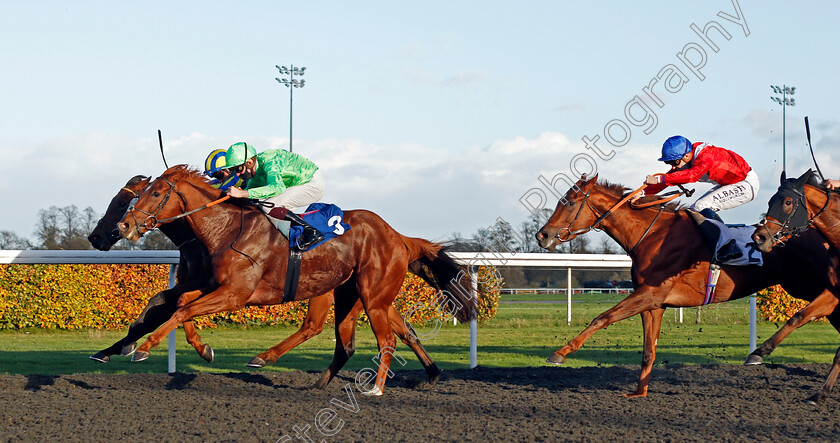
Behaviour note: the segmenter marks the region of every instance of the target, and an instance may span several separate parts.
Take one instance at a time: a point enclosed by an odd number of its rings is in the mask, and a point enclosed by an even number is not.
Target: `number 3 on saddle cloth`
[[[311,246],[304,250],[292,245],[297,245],[299,239],[303,232],[303,227],[298,225],[292,226],[289,231],[289,236],[290,253],[285,281],[283,303],[294,299],[298,284],[302,256],[302,252],[311,250],[333,238],[342,235],[351,229],[350,225],[343,222],[343,212],[337,205],[322,203],[312,203],[300,217],[324,235],[324,240]]]
[[[711,262],[704,301],[703,305],[712,303],[721,265],[742,266],[754,265],[763,266],[763,257],[750,236],[755,231],[755,226],[737,225],[728,225],[711,218],[707,218],[699,223],[698,227],[708,246],[714,244],[714,250]]]

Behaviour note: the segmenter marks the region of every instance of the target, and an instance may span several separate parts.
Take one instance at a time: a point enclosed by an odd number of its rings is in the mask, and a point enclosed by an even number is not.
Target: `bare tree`
[[[0,231],[0,249],[11,250],[18,250],[31,249],[33,244],[27,239],[19,236],[15,233],[10,231]]]

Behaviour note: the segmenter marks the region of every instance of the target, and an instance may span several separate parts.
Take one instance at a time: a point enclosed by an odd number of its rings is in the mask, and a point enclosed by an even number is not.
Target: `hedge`
[[[785,322],[791,318],[794,314],[809,304],[809,302],[804,300],[798,299],[791,296],[782,289],[781,285],[777,285],[765,289],[758,292],[756,302],[762,318],[774,322]],[[826,321],[824,317],[816,321]]]
[[[0,265],[0,329],[40,328],[51,329],[122,329],[132,322],[142,311],[150,297],[168,286],[169,265],[63,265]],[[224,324],[265,325],[287,324],[300,325],[307,313],[308,301],[303,301],[264,307],[249,307],[233,312],[227,312],[196,318],[195,322],[198,327],[211,327]],[[394,306],[402,313],[414,306],[423,306],[412,310],[411,324],[421,324],[440,317],[436,291],[416,276],[408,273]],[[495,268],[480,267],[478,275],[479,287],[478,305],[480,322],[491,320],[496,314],[502,280]],[[327,321],[334,322],[332,308]],[[364,313],[359,321],[366,322]]]

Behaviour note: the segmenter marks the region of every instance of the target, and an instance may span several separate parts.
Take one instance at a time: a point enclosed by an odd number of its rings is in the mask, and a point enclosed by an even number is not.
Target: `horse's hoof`
[[[763,359],[760,355],[754,354],[750,354],[744,363],[744,366],[748,366],[759,365],[763,364]]]
[[[214,352],[212,348],[208,345],[205,345],[204,348],[203,352],[201,353],[201,357],[207,361],[209,363],[213,363],[214,359]]]
[[[823,399],[820,394],[815,394],[805,400],[805,402],[811,405],[817,406]]]
[[[122,347],[121,352],[121,356],[131,356],[136,351],[137,347],[137,343],[133,342]]]
[[[361,391],[362,394],[369,396],[381,396],[383,395],[382,390],[378,387],[380,386],[373,385],[375,386],[371,389],[367,391]]]
[[[554,353],[545,362],[550,363],[556,365],[561,365],[565,363],[566,359],[564,356]]]
[[[145,360],[149,358],[150,357],[150,353],[149,352],[141,351],[136,351],[133,355],[131,359],[132,362],[140,362]]]
[[[429,380],[429,384],[434,385],[437,383],[440,377],[441,373],[440,369],[437,366],[433,364],[428,368],[427,369],[427,373]]]
[[[92,360],[102,363],[107,363],[110,361],[110,357],[100,351],[88,357]]]
[[[248,367],[257,368],[261,368],[267,366],[267,362],[259,357],[255,356],[245,365]]]

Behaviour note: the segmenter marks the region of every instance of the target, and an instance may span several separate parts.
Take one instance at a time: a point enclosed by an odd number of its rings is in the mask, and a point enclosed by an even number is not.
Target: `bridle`
[[[121,236],[117,223],[117,222],[106,220],[104,216],[100,218],[97,224],[100,225],[102,224],[113,227],[109,234],[110,236],[109,240],[115,241],[120,240]],[[121,190],[127,191],[133,196],[132,200],[135,201],[139,197],[136,192],[124,186]],[[133,206],[130,202],[129,207]],[[105,230],[105,228],[102,229]]]
[[[788,214],[784,221],[780,221],[766,214],[758,224],[759,228],[763,227],[769,232],[765,225],[769,224],[779,226],[779,230],[770,237],[775,244],[784,245],[784,240],[788,239],[793,236],[798,236],[815,224],[816,219],[826,211],[831,200],[831,194],[826,191],[826,201],[822,208],[813,214],[808,208],[804,191],[791,187],[787,187],[786,189],[795,194],[797,198],[792,198],[793,202],[793,208]],[[807,219],[804,224],[797,226],[792,226],[794,217],[801,208],[804,208],[807,214]]]
[[[131,214],[138,236],[143,234],[139,230],[140,224],[137,217],[134,212],[135,210],[147,216],[143,220],[143,226],[149,231],[156,229],[163,224],[185,217],[199,211],[209,208],[230,198],[230,194],[220,198],[195,209],[168,218],[160,219],[157,217],[166,205],[173,191],[180,197],[186,208],[186,200],[182,194],[175,189],[175,184],[164,177],[159,177],[159,179],[164,181],[170,187],[153,213],[133,206],[126,212]]]
[[[637,194],[643,191],[647,187],[647,183],[639,188],[628,194],[604,212],[600,213],[591,203],[589,199],[591,191],[591,187],[586,192],[582,201],[580,201],[580,207],[574,218],[570,221],[567,227],[560,228],[555,236],[560,243],[571,241],[573,236],[583,234],[593,230],[599,230],[598,226],[602,224],[605,219],[616,209],[625,203]],[[584,207],[585,204],[597,217],[588,227],[572,231],[571,228],[580,216]],[[563,231],[567,232],[567,240],[563,240],[561,235]]]

